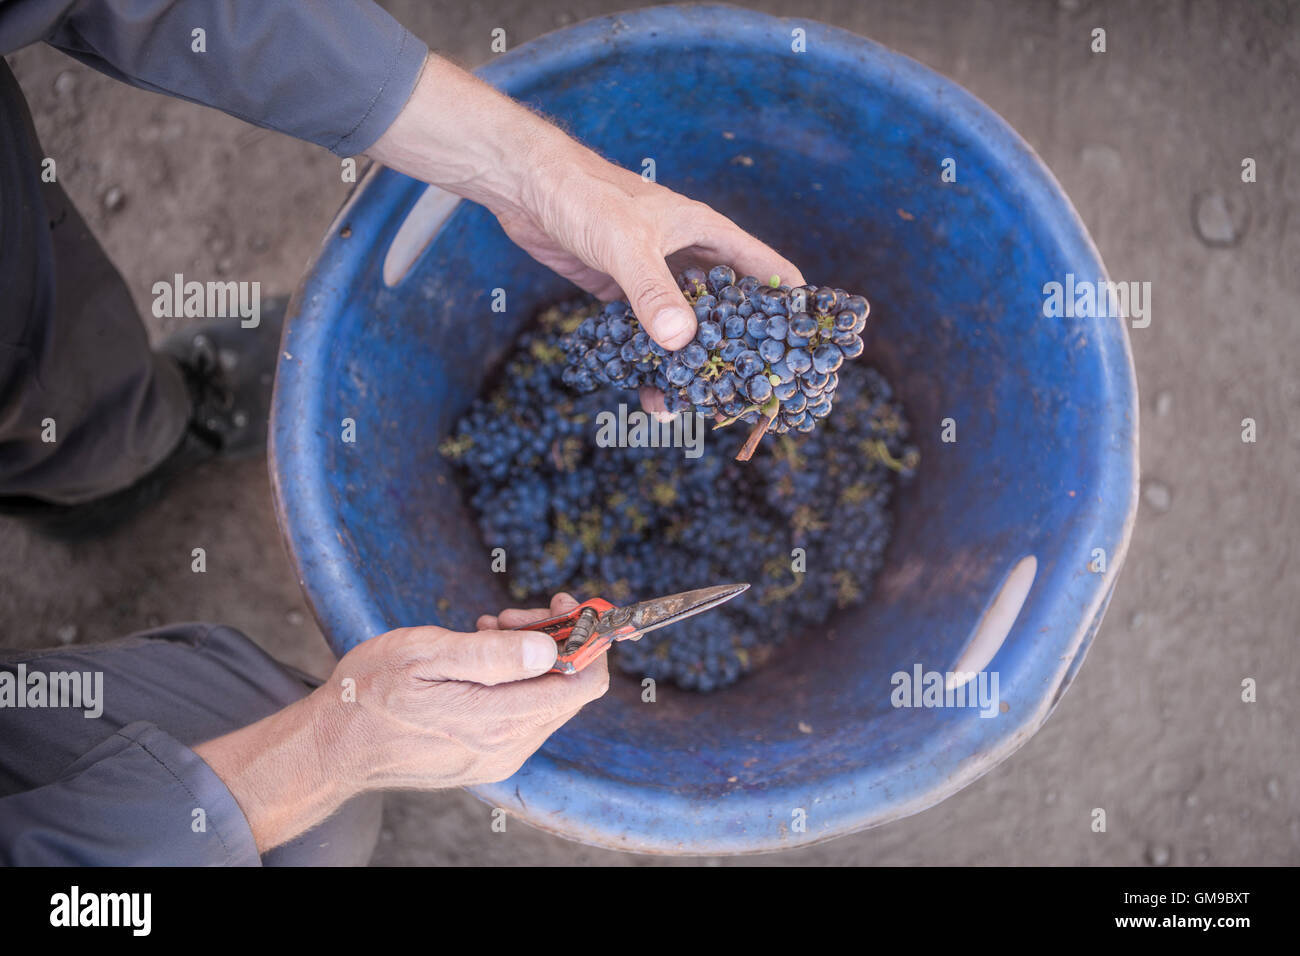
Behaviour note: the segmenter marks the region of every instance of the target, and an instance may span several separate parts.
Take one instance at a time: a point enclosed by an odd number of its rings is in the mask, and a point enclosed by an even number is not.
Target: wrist
[[[348,772],[347,755],[338,749],[343,737],[338,732],[337,721],[331,720],[321,689],[258,722],[196,747],[195,752],[204,759],[232,793],[251,828],[259,853],[264,853],[322,822],[359,790]]]
[[[385,165],[483,205],[498,216],[512,216],[529,210],[537,194],[538,167],[555,167],[588,152],[558,128],[465,71],[430,54],[410,99],[386,132],[367,153]]]

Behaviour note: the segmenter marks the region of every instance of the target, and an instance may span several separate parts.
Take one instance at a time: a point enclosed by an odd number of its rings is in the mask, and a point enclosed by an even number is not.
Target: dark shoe
[[[209,320],[184,329],[167,338],[160,351],[176,360],[185,380],[192,406],[189,424],[176,448],[159,465],[128,487],[91,501],[70,505],[47,502],[35,497],[17,496],[0,498],[0,515],[17,518],[49,537],[71,540],[103,535],[158,500],[176,477],[213,458],[246,458],[264,452],[273,380],[287,298],[270,299],[262,308],[260,325],[254,329],[242,328],[240,318]]]
[[[210,320],[185,328],[165,340],[160,351],[176,359],[185,377],[194,408],[190,429],[224,458],[250,457],[265,453],[271,396],[287,297],[268,300],[263,307],[257,328],[243,328],[239,318]]]

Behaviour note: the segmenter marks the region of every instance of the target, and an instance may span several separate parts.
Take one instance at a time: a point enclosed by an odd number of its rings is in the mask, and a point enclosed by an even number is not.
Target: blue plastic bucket
[[[824,631],[791,640],[768,666],[727,691],[701,696],[660,686],[655,704],[642,703],[639,683],[625,679],[558,733],[511,779],[474,792],[532,825],[587,843],[653,853],[735,853],[807,844],[900,818],[944,799],[1007,757],[1041,725],[1077,670],[1104,611],[1127,549],[1137,502],[1137,397],[1126,329],[1121,318],[1045,318],[1044,284],[1105,277],[1102,262],[1068,199],[1032,150],[993,112],[950,81],[863,38],[815,23],[711,6],[657,8],[578,24],[520,47],[479,71],[485,79],[553,116],[613,161],[636,170],[653,157],[659,182],[713,205],[796,260],[811,280],[864,292],[873,303],[866,359],[888,374],[903,398],[923,454],[919,479],[898,497],[896,529],[876,591],[866,604],[833,618]],[[476,616],[510,604],[438,445],[536,308],[574,291],[513,246],[487,213],[384,168],[370,171],[339,215],[295,298],[285,333],[274,408],[272,470],[280,522],[305,591],[336,653],[395,626],[430,623],[471,630]],[[999,677],[996,714],[968,707],[898,706],[896,674],[982,669]],[[490,311],[494,288],[507,291],[507,312]],[[956,182],[940,180],[947,159],[955,160]],[[794,28],[804,29],[806,52],[794,52]],[[355,442],[343,441],[344,419],[354,421]]]

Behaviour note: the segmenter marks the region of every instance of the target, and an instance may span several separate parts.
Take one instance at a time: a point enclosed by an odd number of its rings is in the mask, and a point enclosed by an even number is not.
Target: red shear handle
[[[594,626],[599,615],[616,607],[597,597],[584,602],[563,615],[520,626],[512,629],[536,631],[548,634],[557,642],[559,651],[556,662],[550,673],[574,674],[582,670],[606,649],[611,641],[611,635],[596,633]]]

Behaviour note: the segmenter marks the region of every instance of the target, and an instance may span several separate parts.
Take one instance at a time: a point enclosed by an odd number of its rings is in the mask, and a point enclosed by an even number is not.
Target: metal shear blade
[[[748,582],[703,588],[657,598],[623,607],[617,607],[602,613],[596,628],[598,632],[613,632],[612,640],[638,640],[646,633],[677,622],[718,606],[748,589]]]
[[[748,589],[748,582],[700,589],[662,597],[619,608],[600,598],[589,599],[563,615],[521,626],[517,629],[537,630],[554,638],[558,646],[557,661],[551,672],[569,674],[577,673],[598,656],[614,641],[637,640],[644,634],[718,606]]]

